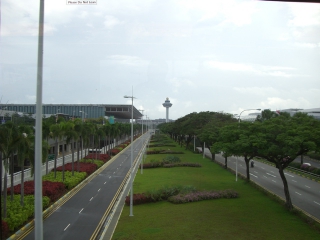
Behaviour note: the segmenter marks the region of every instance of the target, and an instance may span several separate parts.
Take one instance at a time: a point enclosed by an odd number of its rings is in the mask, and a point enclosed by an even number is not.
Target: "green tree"
[[[293,208],[287,181],[283,170],[298,156],[306,153],[310,151],[319,150],[320,146],[320,122],[312,117],[305,114],[299,113],[291,117],[287,115],[280,116],[276,118],[272,118],[259,124],[255,124],[255,142],[253,142],[253,146],[257,147],[257,155],[275,164],[276,168],[278,168],[284,187],[284,191],[286,199],[286,205],[289,209]]]

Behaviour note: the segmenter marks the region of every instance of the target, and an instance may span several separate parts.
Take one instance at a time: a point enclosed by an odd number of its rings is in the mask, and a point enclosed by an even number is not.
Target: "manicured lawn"
[[[182,161],[199,163],[203,166],[199,168],[184,167],[144,169],[143,174],[138,171],[134,182],[134,193],[141,193],[164,186],[181,185],[192,185],[201,190],[216,190],[233,189],[239,193],[239,198],[233,199],[221,199],[182,204],[173,204],[165,201],[134,206],[133,211],[134,216],[129,218],[129,207],[125,206],[112,239],[153,239],[224,239],[257,239],[261,240],[268,239],[320,239],[320,233],[315,230],[293,213],[288,212],[282,205],[240,178],[235,183],[235,176],[218,165],[207,159],[203,159],[201,155],[184,150],[185,154],[178,154]],[[147,161],[161,159],[167,155],[148,155]],[[177,152],[184,149],[176,147]]]

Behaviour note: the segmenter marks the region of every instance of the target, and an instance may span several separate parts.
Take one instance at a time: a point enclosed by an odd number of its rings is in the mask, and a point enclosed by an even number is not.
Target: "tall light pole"
[[[143,133],[143,111],[145,110],[140,110],[140,109],[138,110],[142,112],[142,120],[141,118],[142,126],[142,135]],[[143,172],[143,157],[140,159],[142,159],[140,164],[141,166],[141,175]],[[141,137],[141,146],[143,146],[143,137]]]
[[[42,81],[43,73],[43,49],[44,27],[44,0],[40,0],[39,15],[38,47],[37,66],[37,77],[36,100],[36,113],[35,136],[35,166],[34,175],[35,177],[34,182],[35,194],[34,192],[35,199],[34,203],[35,219],[35,230],[34,235],[36,240],[43,240],[43,217],[42,210],[43,212],[42,193],[42,175],[41,171],[42,161],[42,93],[43,79]]]
[[[82,113],[82,122],[84,122],[84,116],[85,112],[83,111],[78,111]]]
[[[245,111],[258,110],[259,111],[262,109],[247,109],[243,110],[239,115],[238,122],[238,128],[240,128],[240,120],[241,114]],[[238,168],[237,170],[238,161],[238,157],[237,155],[236,166],[236,182],[238,178],[237,179],[238,173]]]
[[[130,215],[128,216],[133,216],[133,176],[132,172],[133,172],[132,166],[133,162],[133,100],[135,97],[133,95],[133,86],[132,88],[132,96],[129,96],[125,95],[124,98],[131,98],[132,102],[131,111],[131,160],[130,177]]]

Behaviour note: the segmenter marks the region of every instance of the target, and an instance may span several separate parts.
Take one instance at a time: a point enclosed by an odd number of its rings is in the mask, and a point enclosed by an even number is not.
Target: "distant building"
[[[52,115],[60,115],[72,117],[77,118],[91,118],[108,117],[113,116],[115,119],[115,121],[122,122],[126,122],[130,121],[131,117],[131,111],[132,105],[125,105],[103,104],[43,104],[42,109],[42,114],[48,117]],[[7,111],[12,112],[16,112],[22,114],[26,114],[34,116],[36,113],[36,108],[35,104],[0,104],[0,107],[3,111],[0,110],[0,117],[2,112]],[[143,116],[133,105],[133,119],[139,119]]]
[[[312,116],[316,119],[320,120],[320,108],[304,109],[290,108],[292,109],[285,109],[274,111],[272,112],[279,112],[277,113],[286,112],[290,114],[290,116],[292,116],[298,112],[306,113],[310,116]],[[245,116],[241,116],[241,120],[244,121],[248,121],[252,122],[255,121],[258,116],[262,114],[260,112],[258,113],[251,113]]]

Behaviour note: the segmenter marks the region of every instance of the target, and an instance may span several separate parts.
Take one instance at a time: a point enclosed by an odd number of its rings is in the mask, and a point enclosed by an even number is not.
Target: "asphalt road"
[[[289,172],[284,172],[288,183],[291,199],[293,204],[299,208],[320,221],[320,183],[314,181],[297,175]],[[250,166],[250,179],[268,190],[284,199],[285,199],[282,180],[278,171],[275,167],[259,162],[255,161],[253,169]],[[246,167],[244,159],[240,157],[238,159],[238,163],[236,157],[228,157],[228,167],[234,170],[236,169],[236,163],[238,164],[238,173],[240,173],[246,177]],[[216,154],[216,160],[224,164],[225,161],[221,154]],[[206,155],[211,157],[211,154],[208,149],[205,150]]]
[[[86,239],[90,239],[97,226],[130,168],[131,162],[131,148],[129,147],[122,152],[123,153],[117,155],[112,163],[97,176],[89,182],[71,198],[47,218],[43,223],[43,239],[50,240],[55,240]],[[134,150],[133,155],[133,160],[136,158],[142,146],[143,141],[140,138],[133,143]],[[35,239],[34,230],[23,239],[30,240]],[[141,138],[145,139],[150,136],[145,135]]]

